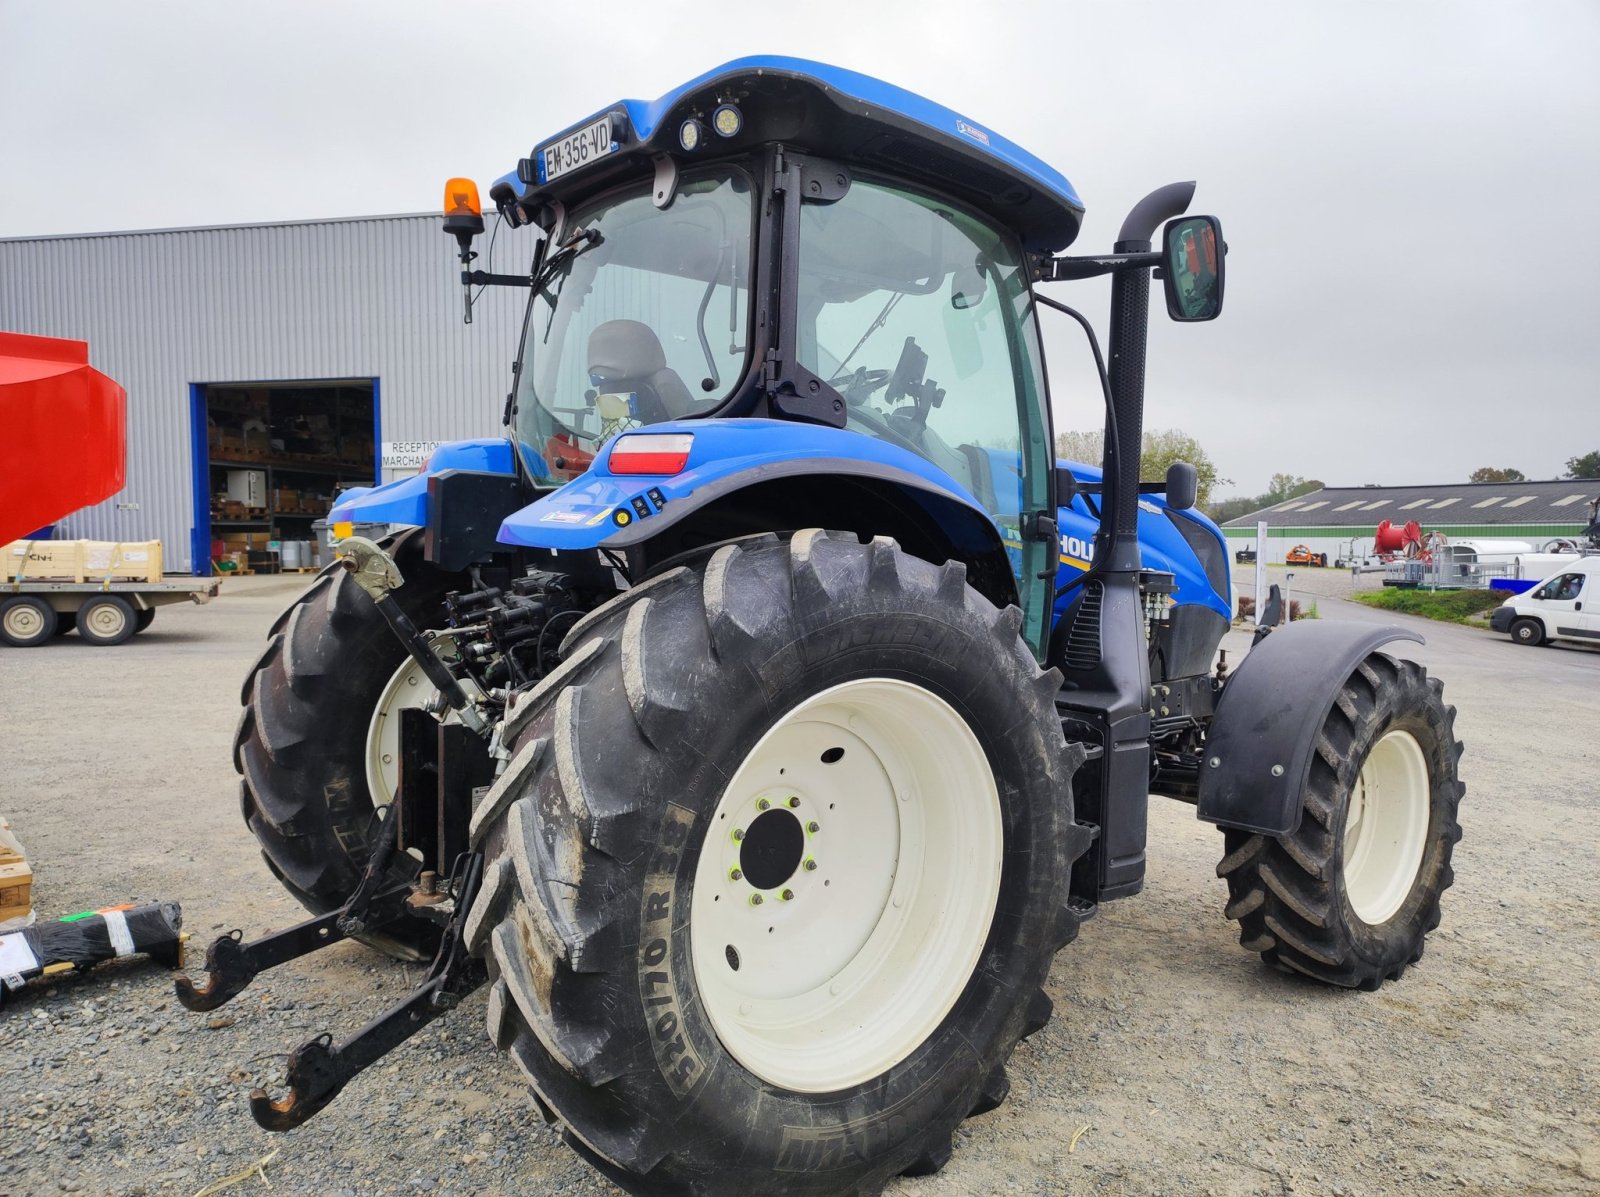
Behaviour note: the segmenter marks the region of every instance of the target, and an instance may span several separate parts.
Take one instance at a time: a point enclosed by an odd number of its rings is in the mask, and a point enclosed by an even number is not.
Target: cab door
[[[1572,575],[1579,580],[1577,596],[1570,600],[1570,612],[1557,621],[1556,635],[1600,643],[1600,575],[1593,573]]]

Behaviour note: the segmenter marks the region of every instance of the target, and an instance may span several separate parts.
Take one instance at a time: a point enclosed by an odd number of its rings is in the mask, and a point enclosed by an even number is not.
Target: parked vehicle
[[[185,601],[204,603],[219,592],[217,580],[163,577],[160,542],[123,543],[52,539],[32,531],[119,492],[125,477],[125,390],[91,366],[86,342],[0,332],[0,415],[7,433],[0,441],[0,644],[34,648],[76,628],[80,638],[102,645],[118,645],[150,626],[158,606]]]
[[[1490,614],[1490,626],[1495,631],[1508,633],[1513,641],[1530,646],[1541,646],[1558,639],[1600,645],[1600,554],[1574,558],[1530,590],[1510,597]]]
[[[1193,183],[1162,187],[1133,207],[1110,253],[1067,257],[1083,208],[1065,177],[999,135],[922,98],[863,75],[790,58],[751,58],[722,66],[651,103],[622,101],[540,144],[489,191],[504,221],[534,238],[528,271],[498,276],[470,268],[483,218],[469,180],[446,186],[446,230],[457,236],[466,284],[528,287],[526,332],[500,437],[439,448],[420,477],[342,496],[329,518],[412,525],[384,545],[351,536],[344,555],[278,623],[248,682],[236,752],[246,817],[275,873],[316,917],[253,943],[222,937],[179,997],[193,1009],[221,1005],[261,970],[353,934],[435,962],[418,991],[340,1043],[318,1035],[291,1056],[286,1097],[252,1094],[252,1114],[272,1130],[301,1124],[386,1051],[484,983],[488,1028],[577,1152],[631,1192],[865,1194],[945,1164],[959,1123],[1004,1101],[1010,1053],[1052,1014],[1043,985],[1053,958],[1102,903],[1142,889],[1151,791],[1189,803],[1223,831],[1220,869],[1243,946],[1276,967],[1341,987],[1377,989],[1421,958],[1459,833],[1454,712],[1422,667],[1378,651],[1403,629],[1317,620],[1270,631],[1231,673],[1215,662],[1232,608],[1225,542],[1195,507],[1194,468],[1139,479],[1148,288],[1159,266],[1169,317],[1196,323],[1221,312],[1225,246],[1215,217],[1185,215]],[[1112,276],[1104,462],[1056,463],[1038,323],[1052,283]]]
[[[1247,563],[1253,563],[1257,561],[1257,550],[1252,546],[1235,551],[1235,561],[1242,564]]]
[[[1326,553],[1313,553],[1309,546],[1304,544],[1297,544],[1286,553],[1285,564],[1290,565],[1301,565],[1313,567],[1327,567],[1328,561]]]

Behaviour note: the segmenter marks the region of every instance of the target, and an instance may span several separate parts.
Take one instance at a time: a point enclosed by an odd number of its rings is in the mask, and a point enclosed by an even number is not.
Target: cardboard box
[[[265,508],[267,504],[266,472],[262,470],[228,470],[226,477],[226,491],[228,500],[243,504],[247,507]]]

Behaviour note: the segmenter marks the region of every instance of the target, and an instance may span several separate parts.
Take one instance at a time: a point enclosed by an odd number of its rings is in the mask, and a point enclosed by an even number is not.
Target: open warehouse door
[[[194,572],[264,572],[314,568],[320,561],[314,524],[323,519],[341,489],[380,481],[376,450],[380,422],[378,379],[361,379],[195,384],[191,387],[194,499],[193,554]]]

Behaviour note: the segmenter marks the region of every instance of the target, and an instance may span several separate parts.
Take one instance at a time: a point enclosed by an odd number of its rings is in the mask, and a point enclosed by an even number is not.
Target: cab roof
[[[665,152],[687,167],[698,157],[718,156],[771,142],[948,191],[1016,230],[1028,249],[1057,251],[1076,237],[1084,208],[1072,185],[1059,171],[985,126],[914,93],[866,75],[821,63],[785,56],[752,56],[728,62],[651,101],[622,100],[535,146],[532,155],[496,182],[490,193],[504,209],[520,204],[527,216],[545,199],[574,203],[614,183],[621,174],[638,175],[640,160]],[[614,149],[583,166],[546,181],[540,151],[611,114]],[[708,123],[713,110],[724,103],[736,105],[744,119],[739,133],[726,140],[711,133]],[[678,128],[691,117],[707,126],[700,151],[688,154],[679,147]]]

